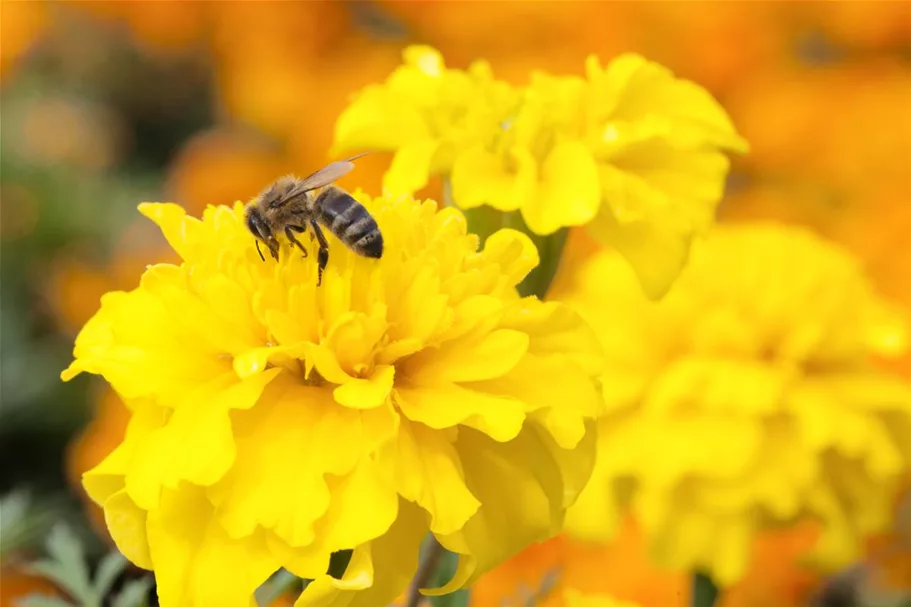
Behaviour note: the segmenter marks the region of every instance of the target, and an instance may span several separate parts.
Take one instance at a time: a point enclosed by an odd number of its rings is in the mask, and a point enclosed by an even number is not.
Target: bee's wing
[[[337,161],[330,164],[315,172],[302,180],[296,189],[298,193],[304,192],[319,188],[330,184],[350,172],[355,166],[353,161],[367,154],[367,151],[347,159]]]

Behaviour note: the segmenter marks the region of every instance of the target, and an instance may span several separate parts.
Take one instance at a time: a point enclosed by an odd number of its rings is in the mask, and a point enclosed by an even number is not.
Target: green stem
[[[692,607],[713,607],[719,594],[719,590],[709,576],[698,571],[693,577],[692,594]]]
[[[421,552],[418,568],[408,590],[406,601],[406,607],[417,607],[421,600],[422,596],[418,590],[427,587],[439,565],[441,559],[444,553],[444,549],[431,534],[425,541],[424,549]]]

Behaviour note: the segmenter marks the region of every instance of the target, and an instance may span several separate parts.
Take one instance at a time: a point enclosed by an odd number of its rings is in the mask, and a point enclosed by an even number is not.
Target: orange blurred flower
[[[471,604],[481,607],[495,605],[514,607],[525,605],[530,595],[549,576],[554,576],[556,584],[538,605],[542,607],[564,607],[562,590],[567,588],[585,593],[607,593],[619,600],[637,603],[643,607],[683,607],[689,604],[690,581],[688,576],[660,569],[651,564],[644,539],[631,520],[627,520],[615,540],[608,544],[600,545],[580,543],[561,536],[528,549],[483,577],[472,588]],[[800,560],[816,538],[816,530],[809,525],[764,533],[755,544],[752,564],[746,577],[723,594],[718,607],[787,607],[804,605],[822,580],[819,574],[801,565]]]
[[[788,4],[771,2],[719,2],[708,0],[682,2],[630,3],[636,8],[635,27],[638,42],[650,50],[650,56],[655,60],[670,67],[682,77],[696,81],[714,93],[721,94],[739,86],[752,77],[759,67],[779,64],[789,51],[787,39],[788,29],[784,16]],[[744,133],[747,140],[751,141],[749,134]],[[599,23],[596,18],[591,23]]]
[[[26,105],[16,126],[19,154],[38,164],[68,164],[82,170],[98,171],[108,168],[122,155],[126,134],[117,114],[104,106],[63,97],[43,96]]]
[[[604,2],[506,2],[484,3],[445,2],[415,2],[404,0],[382,0],[381,6],[406,26],[416,39],[441,51],[452,67],[463,67],[476,57],[483,56],[497,65],[497,77],[513,83],[525,83],[530,69],[559,73],[571,72],[590,52],[607,57],[629,51],[642,53],[671,68],[682,77],[693,79],[715,92],[725,91],[739,84],[761,65],[780,61],[790,49],[787,42],[786,7],[779,3],[666,2],[662,3]]]
[[[882,49],[907,47],[911,36],[911,4],[906,1],[884,0],[867,0],[860,2],[819,2],[797,3],[804,24],[818,28],[832,39],[834,43],[861,49]]]
[[[83,255],[75,252],[64,252],[59,255],[52,265],[50,276],[45,288],[46,298],[53,310],[61,327],[68,332],[75,332],[93,315],[103,294],[111,290],[132,288],[138,280],[138,276],[150,260],[139,255],[115,255],[106,265],[94,265],[86,261]]]
[[[480,4],[440,1],[426,2],[412,2],[408,0],[381,0],[377,3],[394,18],[402,22],[411,33],[424,44],[437,48],[447,57],[447,63],[459,68],[483,55],[516,54],[515,49],[539,49],[539,52],[570,40],[592,14],[587,2],[496,2]],[[600,7],[608,12],[603,20],[607,24],[626,10],[621,6],[608,5]]]
[[[803,559],[812,548],[818,536],[818,530],[814,524],[805,524],[792,527],[769,531],[758,536],[753,548],[753,561],[747,575],[737,584],[725,591],[720,600],[718,607],[801,607],[808,604],[810,599],[822,582],[823,576],[820,572],[803,563]]]
[[[209,204],[232,204],[239,199],[244,203],[254,197],[276,178],[287,173],[294,173],[302,177],[331,162],[326,153],[333,123],[332,104],[323,104],[320,109],[301,121],[313,122],[314,131],[304,127],[289,131],[290,146],[277,143],[253,132],[223,127],[202,132],[189,139],[170,165],[165,186],[168,197],[198,214]],[[339,186],[352,190],[360,187],[370,192],[379,192],[383,173],[388,166],[390,154],[378,153],[357,160],[357,169],[336,182]]]
[[[634,11],[633,3],[598,3],[573,1],[553,2],[413,2],[406,0],[381,0],[378,4],[398,21],[412,34],[410,42],[420,41],[440,51],[452,68],[464,68],[480,56],[496,65],[497,78],[515,84],[527,84],[530,70],[540,70],[552,73],[574,73],[589,54],[612,56],[632,49],[636,28],[629,18]]]
[[[195,214],[200,214],[207,205],[225,204],[231,206],[241,196],[245,201],[256,195],[270,182],[279,176],[292,170],[293,166],[287,156],[273,143],[255,133],[223,127],[201,132],[192,137],[186,142],[169,167],[165,187],[168,196]]]
[[[2,0],[2,19],[0,19],[0,82],[5,80],[17,60],[32,47],[39,38],[45,33],[48,23],[47,4],[42,2],[16,2],[9,0]]]
[[[354,93],[369,82],[383,79],[400,61],[400,51],[396,46],[375,43],[359,36],[347,41],[344,51],[322,60],[310,70],[297,75],[307,89],[307,103],[288,125],[286,134],[290,154],[298,164],[297,171],[307,173],[337,158],[330,158],[327,153],[332,144],[336,121]],[[380,194],[382,175],[388,169],[392,153],[373,153],[357,162],[358,169],[337,182],[342,187],[350,189],[361,187],[368,192]]]
[[[63,596],[59,590],[45,578],[24,572],[18,565],[11,563],[3,563],[0,567],[0,607],[17,607],[17,601],[31,594],[39,594],[57,597]]]
[[[89,521],[97,534],[113,547],[113,542],[107,530],[102,509],[88,498],[82,485],[82,475],[100,463],[123,440],[130,414],[120,397],[106,385],[95,401],[93,417],[87,425],[69,444],[66,456],[66,473],[71,486],[82,498]]]
[[[911,183],[909,189],[877,192],[873,191],[864,201],[842,213],[834,229],[835,237],[854,250],[865,262],[873,279],[880,285],[883,293],[905,304],[911,313],[911,283],[908,279],[911,274],[911,248],[907,245],[911,227]]]
[[[334,74],[321,74],[321,79],[313,72],[336,57],[347,54],[347,41],[354,36],[348,31],[349,10],[343,3],[317,1],[302,3],[282,2],[276,3],[242,2],[221,4],[213,22],[213,46],[217,84],[226,110],[230,115],[258,128],[282,141],[294,132],[299,122],[323,103],[323,86],[333,86]],[[359,58],[367,63],[371,60],[369,53]],[[332,123],[322,126],[330,133]]]
[[[169,54],[186,52],[201,42],[206,32],[209,15],[214,5],[206,2],[182,1],[127,1],[113,2],[105,0],[68,0],[71,6],[97,18],[109,21],[125,27],[136,43],[149,52]]]
[[[815,180],[836,191],[838,196],[852,198],[866,195],[871,185],[876,187],[908,185],[907,159],[911,153],[911,113],[906,110],[911,95],[911,70],[897,60],[882,60],[813,68],[768,69],[755,74],[730,97],[728,105],[735,122],[751,144],[751,153],[742,163],[767,178],[798,177]]]

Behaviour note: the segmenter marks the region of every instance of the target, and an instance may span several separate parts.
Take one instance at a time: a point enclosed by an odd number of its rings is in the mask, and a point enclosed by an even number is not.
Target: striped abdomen
[[[383,252],[383,239],[376,221],[369,213],[365,207],[344,190],[334,186],[329,186],[315,199],[316,220],[329,230],[347,246],[356,253],[365,257],[380,258]]]

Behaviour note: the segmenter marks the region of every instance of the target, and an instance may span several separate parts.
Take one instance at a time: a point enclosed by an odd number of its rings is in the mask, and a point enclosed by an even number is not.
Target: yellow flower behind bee
[[[467,71],[446,68],[442,56],[432,48],[412,45],[404,53],[405,62],[382,84],[365,87],[341,115],[336,125],[334,154],[367,148],[396,151],[383,185],[390,191],[412,193],[426,185],[431,174],[441,174],[450,181],[453,203],[466,210],[486,204],[502,212],[518,212],[531,232],[546,236],[566,227],[586,225],[597,239],[618,249],[633,266],[646,292],[655,298],[664,294],[687,260],[691,238],[710,224],[722,195],[729,164],[724,151],[746,152],[748,144],[738,135],[723,108],[704,89],[635,54],[622,55],[603,68],[594,56],[588,59],[585,78],[534,73],[528,86],[518,88],[495,80],[488,64],[476,61]]]
[[[373,199],[355,192],[382,229],[387,249],[379,261],[356,256],[330,235],[331,259],[318,289],[314,249],[307,258],[285,245],[278,262],[260,260],[243,220],[243,205],[208,207],[199,221],[174,204],[143,204],[139,209],[160,226],[183,264],[150,266],[133,292],[109,292],[77,338],[74,360],[63,379],[85,372],[102,375],[124,399],[131,413],[125,439],[104,461],[84,476],[86,491],[103,509],[113,539],[131,562],[155,572],[161,607],[248,606],[254,589],[281,566],[313,581],[295,605],[386,605],[403,591],[416,567],[419,544],[429,529],[444,546],[462,556],[450,589],[467,583],[532,542],[553,535],[594,466],[593,420],[603,409],[595,378],[600,370],[600,348],[587,326],[564,305],[518,297],[514,287],[538,261],[528,237],[508,229],[492,235],[480,251],[460,211],[404,196]],[[326,575],[331,554],[354,550],[342,579]]]
[[[662,564],[684,571],[705,570],[721,585],[728,586],[742,577],[756,534],[765,527],[807,521],[819,522],[823,530],[814,555],[822,567],[842,566],[858,555],[866,536],[887,526],[895,493],[911,467],[911,383],[874,365],[877,357],[897,357],[908,348],[905,319],[877,296],[863,276],[860,265],[845,251],[804,230],[769,224],[718,227],[699,247],[671,293],[659,303],[645,300],[618,256],[605,252],[592,257],[581,269],[574,283],[552,296],[573,306],[595,327],[605,349],[606,373],[601,377],[608,413],[600,422],[598,463],[592,480],[570,512],[567,527],[574,536],[605,540],[614,534],[619,512],[629,507],[647,535],[653,556]]]

